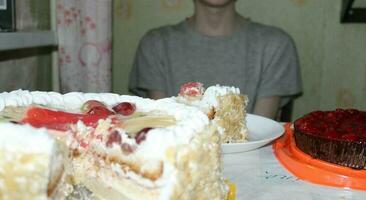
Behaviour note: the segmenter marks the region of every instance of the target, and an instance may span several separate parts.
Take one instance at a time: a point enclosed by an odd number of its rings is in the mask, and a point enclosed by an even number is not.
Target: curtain
[[[89,92],[111,92],[111,54],[112,22],[112,0],[56,0],[57,32],[59,44],[58,49],[58,59],[60,79],[60,89],[63,93],[72,91]]]

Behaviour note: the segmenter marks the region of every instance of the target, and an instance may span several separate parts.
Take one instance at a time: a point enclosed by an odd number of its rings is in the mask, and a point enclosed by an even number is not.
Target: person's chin
[[[237,0],[196,0],[200,3],[209,7],[214,7],[216,8],[225,7],[235,2]]]

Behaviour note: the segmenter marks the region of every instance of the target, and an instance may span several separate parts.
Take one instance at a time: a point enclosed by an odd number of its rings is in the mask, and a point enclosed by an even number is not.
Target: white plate
[[[251,114],[247,114],[247,126],[249,130],[249,138],[247,142],[239,143],[234,143],[222,144],[222,151],[224,154],[231,153],[235,153],[248,151],[256,149],[261,147],[269,143],[279,137],[284,133],[284,127],[279,123],[273,120],[263,117],[256,115]]]

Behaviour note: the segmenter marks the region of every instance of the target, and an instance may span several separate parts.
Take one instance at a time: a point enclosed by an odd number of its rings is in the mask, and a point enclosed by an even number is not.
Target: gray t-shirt
[[[186,82],[197,81],[203,83],[205,87],[218,84],[239,87],[241,92],[248,95],[249,101],[247,111],[252,112],[255,101],[261,97],[278,96],[283,97],[283,102],[302,91],[302,85],[296,49],[292,39],[282,30],[247,20],[243,20],[239,28],[230,36],[211,37],[203,35],[191,28],[186,21],[173,25],[166,26],[151,30],[141,40],[136,54],[134,64],[130,75],[129,88],[132,93],[146,98],[147,90],[164,91],[169,96],[176,96],[181,85]]]

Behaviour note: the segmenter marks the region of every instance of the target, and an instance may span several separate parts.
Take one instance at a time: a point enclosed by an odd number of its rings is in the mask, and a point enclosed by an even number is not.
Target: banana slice
[[[6,106],[0,113],[0,118],[4,120],[13,121],[20,121],[23,117],[27,109],[27,107],[20,107]]]
[[[128,119],[120,123],[118,126],[119,127],[123,129],[133,137],[141,130],[148,127],[155,128],[159,128],[171,126],[176,124],[176,122],[175,118],[171,116],[166,115],[164,116],[145,116],[133,118]]]

